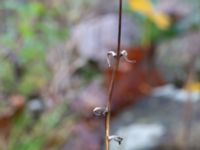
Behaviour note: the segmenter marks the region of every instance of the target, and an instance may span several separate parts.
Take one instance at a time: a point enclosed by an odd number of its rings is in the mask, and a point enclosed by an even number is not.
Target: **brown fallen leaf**
[[[164,80],[161,74],[157,68],[149,65],[147,62],[148,62],[149,55],[149,51],[147,50],[143,50],[142,48],[138,47],[129,51],[129,59],[138,61],[135,63],[137,64],[131,64],[124,62],[120,63],[120,67],[118,73],[117,71],[117,75],[115,87],[113,93],[113,102],[112,109],[113,113],[121,111],[124,107],[125,108],[131,104],[136,103],[142,97],[146,96],[151,93],[151,89],[156,86],[158,86],[164,84]],[[111,69],[107,70],[106,71],[106,84],[108,85],[111,79],[112,71]]]

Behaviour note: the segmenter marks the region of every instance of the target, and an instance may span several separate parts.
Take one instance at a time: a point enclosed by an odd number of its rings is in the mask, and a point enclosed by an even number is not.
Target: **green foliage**
[[[68,110],[66,104],[62,104],[62,106],[58,106],[52,110],[47,111],[49,112],[43,114],[40,119],[36,122],[32,119],[30,112],[26,111],[25,111],[20,115],[16,118],[14,119],[10,137],[8,145],[8,150],[44,150],[50,142],[51,138],[59,138],[60,135],[58,133],[66,134],[65,135],[66,139],[68,134],[68,132],[67,131],[63,132],[66,128],[58,128],[59,125],[64,124],[67,126],[71,121],[71,119],[67,118],[67,122],[64,122],[64,120],[62,117]],[[57,145],[58,145],[65,141],[65,139],[61,140],[59,144],[51,144],[51,147],[45,149],[57,149]],[[50,117],[49,113],[51,113]]]
[[[15,78],[13,68],[13,64],[12,64],[9,62],[5,60],[0,60],[0,80],[1,78],[0,82],[1,86],[0,87],[0,91],[7,92],[12,92],[10,91],[14,90],[15,84]]]
[[[30,137],[32,136],[28,137],[25,138],[24,136],[26,135],[24,135],[27,131],[28,124],[29,126],[32,122],[31,116],[26,112],[24,111],[23,113],[16,118],[15,118],[13,122],[13,126],[11,132],[11,134],[9,142],[8,150],[20,149],[24,150],[29,148],[28,147],[30,143]],[[34,142],[32,144],[33,146]],[[36,144],[37,146],[39,145],[37,144]],[[23,138],[23,142],[22,140]],[[33,138],[32,140],[33,141]]]
[[[48,53],[48,48],[52,45],[66,39],[68,34],[64,18],[64,9],[59,9],[45,4],[43,1],[31,0],[21,2],[17,0],[5,0],[0,3],[0,10],[6,11],[5,21],[6,29],[3,34],[0,34],[0,93],[12,95],[13,94],[20,94],[26,97],[30,97],[32,94],[39,93],[48,85],[48,82],[51,78],[51,73],[46,62],[46,57]],[[30,112],[26,110],[13,120],[12,127],[8,142],[5,145],[7,150],[44,150],[51,138],[61,138],[60,134],[66,134],[62,138],[67,137],[67,131],[63,132],[64,128],[57,128],[63,119],[62,116],[66,109],[66,105],[62,105],[55,109],[43,114],[40,119],[34,120]],[[45,149],[56,149],[59,144],[55,142],[55,145],[51,145],[51,147]],[[68,124],[66,121],[64,126]],[[63,142],[61,139],[59,142]]]
[[[44,146],[45,140],[44,133],[40,133],[29,131],[28,132],[28,128],[33,122],[29,113],[25,111],[26,112],[24,112],[14,120],[13,125],[11,132],[11,136],[10,137],[8,150],[14,150],[18,149],[23,150],[42,150],[43,144]]]
[[[43,85],[46,85],[48,81],[49,77],[48,71],[46,67],[42,64],[33,64],[32,66],[30,65],[28,66],[32,68],[31,69],[27,69],[26,75],[25,73],[24,76],[22,76],[20,84],[18,86],[19,92],[23,94],[24,95],[30,95],[31,93],[35,93],[42,89]]]
[[[144,27],[143,33],[143,37],[142,42],[145,44],[149,44],[149,42],[159,42],[164,39],[171,38],[177,35],[178,33],[178,32],[175,27],[175,25],[170,25],[172,26],[168,29],[164,30],[159,29],[154,23],[147,18],[146,17],[143,23],[143,29]]]
[[[45,61],[48,47],[57,42],[66,39],[68,34],[67,30],[64,26],[63,21],[61,22],[57,19],[61,17],[63,12],[52,7],[47,6],[43,3],[39,1],[29,1],[21,3],[13,0],[8,0],[1,2],[0,8],[9,12],[9,15],[6,19],[7,31],[1,36],[0,34],[0,41],[1,45],[7,49],[10,49],[9,53],[13,53],[16,57],[15,61],[10,61],[10,59],[4,59],[2,58],[6,56],[0,54],[0,60],[2,59],[4,60],[0,62],[0,83],[4,84],[0,89],[0,91],[10,93],[14,92],[18,92],[23,95],[28,96],[35,92],[41,90],[47,83],[51,76],[50,72],[47,65]],[[19,77],[16,73],[16,65],[20,67],[21,72]]]

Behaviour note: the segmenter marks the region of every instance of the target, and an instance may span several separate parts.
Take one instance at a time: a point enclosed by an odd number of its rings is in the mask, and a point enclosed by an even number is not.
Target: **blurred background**
[[[95,117],[92,112],[94,107],[106,105],[108,90],[114,60],[111,59],[111,67],[109,68],[106,58],[108,50],[116,50],[117,45],[118,11],[118,0],[0,0],[0,150],[104,150],[104,119]],[[122,49],[126,49],[129,54],[127,58],[138,61],[134,65],[121,60],[113,95],[111,132],[125,138],[120,146],[115,141],[111,141],[111,150],[200,150],[199,140],[200,136],[200,63],[200,0],[123,0]]]

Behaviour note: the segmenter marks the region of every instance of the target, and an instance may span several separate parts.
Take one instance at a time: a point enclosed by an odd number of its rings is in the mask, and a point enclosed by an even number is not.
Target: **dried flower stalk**
[[[120,59],[121,58],[123,58],[126,62],[131,63],[136,62],[128,59],[128,54],[126,50],[120,50],[121,46],[121,36],[122,18],[122,0],[119,0],[119,15],[118,34],[117,52],[112,51],[108,51],[107,56],[107,60],[109,67],[111,67],[110,60],[110,56],[112,56],[115,60],[115,64],[112,73],[111,81],[109,86],[108,97],[107,106],[104,108],[100,107],[96,107],[93,111],[94,115],[98,117],[105,117],[105,140],[106,150],[109,150],[110,148],[110,141],[113,140],[120,144],[122,143],[123,138],[116,135],[110,135],[110,129],[111,111],[112,99],[113,91],[116,79],[117,72],[119,67]]]
[[[120,57],[121,40],[121,33],[122,17],[122,0],[119,0],[119,15],[118,32],[118,37],[117,52],[116,61],[112,75],[111,82],[109,87],[108,98],[107,106],[108,112],[106,114],[105,126],[106,130],[105,139],[106,150],[109,150],[110,148],[109,144],[110,142],[110,126],[111,110],[112,99],[113,91],[114,87],[116,78],[117,71],[119,67]]]

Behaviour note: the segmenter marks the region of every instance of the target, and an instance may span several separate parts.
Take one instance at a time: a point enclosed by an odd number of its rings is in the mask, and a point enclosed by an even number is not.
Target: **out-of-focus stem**
[[[121,33],[122,17],[122,0],[119,0],[119,16],[118,33],[118,37],[117,50],[117,54],[115,66],[113,70],[110,86],[109,85],[108,100],[107,104],[108,112],[106,114],[105,126],[106,130],[105,138],[106,150],[109,150],[110,147],[109,146],[110,127],[111,111],[112,98],[113,92],[114,87],[117,73],[118,67],[119,69],[120,56],[121,40]]]

